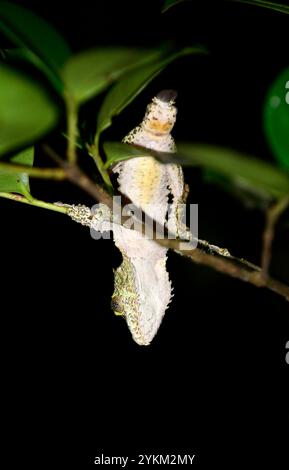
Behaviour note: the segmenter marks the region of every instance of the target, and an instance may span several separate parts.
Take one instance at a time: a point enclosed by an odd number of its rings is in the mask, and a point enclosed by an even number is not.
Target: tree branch
[[[103,188],[103,187],[94,182],[77,166],[68,162],[64,161],[52,148],[45,144],[44,143],[43,148],[46,154],[61,167],[65,175],[65,178],[82,189],[96,200],[105,204],[112,210],[113,206],[111,197]]]
[[[184,250],[179,247],[186,242],[173,239],[157,237],[163,233],[163,227],[155,221],[153,224],[154,230],[153,237],[155,242],[166,248],[171,249],[197,263],[202,264],[222,273],[249,283],[257,287],[265,287],[284,297],[289,302],[289,286],[273,279],[268,276],[264,277],[262,270],[257,266],[253,265],[247,261],[228,255],[222,256],[221,254],[217,255],[207,254],[199,248],[191,250]],[[44,150],[61,168],[65,174],[65,178],[82,189],[91,196],[98,202],[107,205],[112,211],[113,207],[113,199],[101,186],[95,183],[77,166],[61,159],[58,154],[47,145],[44,145]],[[0,193],[0,197],[4,197],[28,204],[51,209],[60,212],[67,213],[68,209],[65,205],[55,205],[41,201],[33,200],[30,202],[21,196],[12,194]],[[270,229],[272,234],[272,221],[275,222],[288,203],[287,199],[286,205],[282,204],[275,209],[270,216]],[[139,231],[144,234],[145,232],[145,224],[141,221]],[[152,221],[149,216],[145,213],[145,221]],[[122,217],[121,223],[124,223],[128,217]],[[135,224],[137,230],[139,224]],[[169,235],[167,231],[166,235]]]
[[[267,276],[266,280],[262,275],[261,267],[253,270],[249,269],[244,265],[244,260],[240,260],[234,257],[230,258],[207,254],[203,252],[198,248],[188,251],[180,251],[178,250],[175,242],[180,243],[176,240],[171,240],[163,239],[165,240],[160,240],[162,245],[172,249],[183,255],[188,257],[194,262],[208,266],[219,272],[252,284],[257,287],[265,287],[284,297],[289,302],[289,286],[288,286]],[[247,264],[246,260],[245,264]]]

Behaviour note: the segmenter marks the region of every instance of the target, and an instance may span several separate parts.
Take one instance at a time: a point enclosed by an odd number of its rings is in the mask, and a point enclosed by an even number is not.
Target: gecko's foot
[[[72,205],[60,203],[55,204],[60,205],[68,208],[67,215],[74,221],[81,224],[86,226],[90,226],[91,225],[91,221],[93,216],[91,211],[90,208],[84,205],[78,204],[80,205]]]
[[[165,225],[168,230],[171,234],[175,234],[175,238],[179,240],[191,242],[194,238],[193,235],[186,225],[182,223],[175,223],[171,221],[168,221],[170,222],[165,224]]]
[[[215,245],[210,244],[210,243],[205,240],[203,240],[199,239],[198,242],[201,246],[204,249],[210,254],[217,254],[224,257],[231,257],[231,254],[228,249],[224,248],[221,248]]]
[[[179,230],[178,233],[178,238],[184,241],[192,242],[191,241],[193,240],[193,236],[191,232],[185,226],[185,229]]]

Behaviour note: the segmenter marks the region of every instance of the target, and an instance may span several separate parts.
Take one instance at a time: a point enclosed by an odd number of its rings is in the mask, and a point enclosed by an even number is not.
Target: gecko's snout
[[[173,104],[175,101],[177,97],[177,91],[176,91],[172,89],[167,89],[169,90],[163,90],[157,94],[156,98],[165,103],[168,103]]]

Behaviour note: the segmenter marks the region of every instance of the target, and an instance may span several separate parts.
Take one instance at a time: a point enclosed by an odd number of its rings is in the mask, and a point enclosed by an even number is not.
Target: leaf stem
[[[14,164],[4,163],[0,162],[0,172],[7,173],[19,174],[24,173],[30,176],[30,177],[34,177],[43,179],[47,179],[64,180],[66,177],[65,173],[62,168],[40,168]]]
[[[106,169],[103,161],[99,153],[98,148],[98,138],[96,135],[95,142],[95,143],[91,145],[87,145],[87,149],[89,153],[89,155],[93,158],[98,169],[106,186],[109,193],[111,194],[113,193],[113,189],[111,181],[108,173]]]
[[[29,205],[46,209],[66,214],[68,209],[64,206],[58,205],[53,203],[49,203],[44,201],[33,198],[29,200],[19,194],[11,193],[0,192],[0,197]]]

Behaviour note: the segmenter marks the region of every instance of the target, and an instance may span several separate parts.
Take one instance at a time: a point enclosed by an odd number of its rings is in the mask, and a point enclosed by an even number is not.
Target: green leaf
[[[62,74],[63,79],[70,94],[78,104],[85,102],[98,94],[130,68],[134,68],[138,64],[145,63],[156,58],[161,53],[157,50],[153,51],[120,47],[108,47],[85,51],[73,56],[68,60],[63,69]]]
[[[163,154],[164,153],[157,152],[138,146],[134,146],[129,144],[125,144],[120,142],[105,142],[103,146],[107,159],[104,168],[107,169],[111,166],[121,161],[122,161],[137,157],[150,156],[158,157]],[[164,154],[169,158],[173,154]]]
[[[162,12],[163,13],[164,13],[171,8],[179,3],[182,3],[187,0],[165,0],[163,5]]]
[[[63,90],[63,85],[62,81],[59,76],[36,55],[30,50],[25,48],[14,48],[12,49],[7,49],[1,50],[2,59],[7,65],[16,66],[16,67],[24,62],[32,65],[42,72],[50,82],[55,89],[58,93],[62,94]]]
[[[248,208],[252,209],[253,208],[261,210],[266,210],[274,197],[266,191],[253,185],[249,183],[244,179],[235,179],[225,176],[219,174],[211,170],[204,169],[203,174],[204,182],[207,183],[216,185],[229,194],[239,200],[242,204]]]
[[[9,171],[2,171],[0,166],[0,192],[11,192],[21,194],[29,198],[30,194],[29,179],[28,175],[24,173],[18,174],[13,173],[9,173]],[[34,147],[30,147],[22,151],[9,159],[11,164],[15,164],[31,166],[33,165],[34,157]]]
[[[182,3],[186,0],[165,0],[163,5],[162,12],[163,13],[170,9],[172,7],[180,3]]]
[[[178,151],[181,155],[181,159],[185,161],[185,165],[198,165],[236,181],[240,187],[242,185],[247,188],[251,187],[253,191],[262,191],[277,198],[281,197],[289,192],[289,173],[280,170],[272,165],[258,159],[238,152],[230,149],[200,144],[190,144],[186,143],[178,145]]]
[[[106,168],[119,161],[135,157],[153,156],[164,163],[178,163],[184,166],[199,166],[235,181],[239,187],[243,186],[246,190],[251,189],[252,192],[262,192],[267,194],[272,197],[279,198],[289,193],[289,173],[281,170],[273,166],[254,157],[249,156],[230,149],[201,144],[178,143],[178,152],[174,154],[153,151],[145,148],[133,146],[116,142],[105,142],[104,149],[107,156]]]
[[[230,1],[249,4],[256,6],[259,6],[265,8],[277,11],[283,13],[289,14],[289,7],[286,5],[278,3],[265,1],[266,0],[227,0]],[[165,0],[162,10],[163,13],[170,9],[172,7],[176,5],[185,1],[187,0]]]
[[[281,165],[289,170],[289,68],[286,68],[275,80],[270,88],[265,101],[264,112],[264,126],[267,139],[274,155]]]
[[[26,61],[27,59],[27,49],[21,48],[11,48],[9,49],[1,49],[1,60],[10,62],[11,61]]]
[[[34,141],[50,130],[57,121],[57,108],[40,85],[30,80],[25,76],[20,74],[18,70],[0,64],[0,155],[4,154],[33,141]]]
[[[21,6],[7,2],[0,2],[0,30],[13,42],[17,45],[28,49],[38,56],[42,61],[56,71],[63,65],[70,55],[70,51],[68,46],[63,37],[50,25],[44,20]]]
[[[135,69],[126,74],[108,93],[105,98],[98,115],[97,126],[97,136],[111,125],[112,118],[120,113],[150,82],[156,76],[169,64],[176,59],[183,56],[191,54],[206,53],[205,49],[201,47],[192,47],[190,48],[186,48],[176,52],[171,53],[168,57],[158,61]]]
[[[274,10],[282,13],[289,14],[289,6],[282,4],[273,2],[269,2],[264,0],[230,0],[228,1],[232,1],[240,3],[250,4],[256,6],[258,6],[272,10]]]

